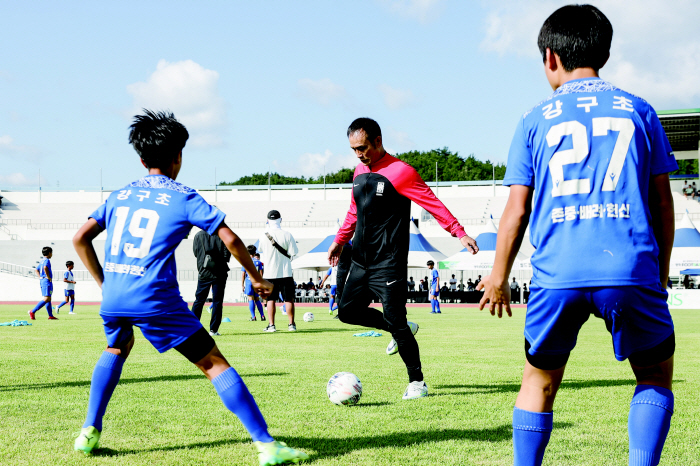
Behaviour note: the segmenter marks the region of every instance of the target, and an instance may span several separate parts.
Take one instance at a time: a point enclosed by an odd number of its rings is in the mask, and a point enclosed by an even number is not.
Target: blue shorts
[[[133,326],[140,328],[143,335],[161,354],[181,344],[203,326],[192,312],[187,309],[182,309],[159,315],[139,317],[112,316],[102,315],[105,333],[109,347],[120,347],[129,342],[133,335]]]
[[[428,292],[429,296],[432,296],[439,297],[440,293],[439,289],[438,291],[434,292],[436,291],[430,291]]]
[[[572,289],[543,289],[532,286],[527,309],[524,335],[531,347],[528,351],[530,355],[557,355],[569,353],[575,347],[579,330],[591,314],[604,320],[607,328],[611,334],[616,360],[623,361],[634,353],[655,347],[669,337],[675,331],[667,303],[668,293],[659,283],[654,285],[607,287],[596,287]]]
[[[74,296],[74,290],[64,290],[66,298],[67,297]]]
[[[254,290],[252,286],[252,284],[249,280],[245,280],[245,295],[247,296],[251,296],[255,298],[259,297],[259,296]]]
[[[335,296],[337,291],[337,285],[332,285],[330,291],[330,295]]]
[[[42,296],[46,297],[50,297],[52,295],[53,289],[53,284],[47,280],[46,279],[42,279],[40,283],[41,290],[42,294]]]

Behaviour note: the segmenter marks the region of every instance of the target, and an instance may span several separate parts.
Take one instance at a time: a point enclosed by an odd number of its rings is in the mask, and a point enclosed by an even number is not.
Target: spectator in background
[[[457,289],[457,281],[454,274],[452,274],[450,281],[449,280],[450,285],[449,287],[450,291],[456,291]]]
[[[689,183],[686,181],[683,186],[682,191],[683,194],[687,199],[688,195],[688,190],[690,187]]]
[[[465,285],[462,281],[458,286],[459,291],[462,292],[465,290]]]
[[[669,276],[667,284],[667,288],[672,289],[673,287],[673,283],[670,277]]]
[[[478,277],[475,281],[474,284],[475,290],[476,288],[476,286],[481,282],[482,278],[481,274],[480,276],[479,274]]]
[[[408,291],[412,291],[411,292],[415,291],[415,287],[416,285],[414,279],[413,281],[413,277],[409,277],[408,286]]]
[[[259,238],[258,250],[261,254],[265,265],[263,277],[272,283],[274,287],[267,300],[267,316],[270,324],[263,330],[268,333],[275,332],[275,314],[276,310],[275,303],[277,297],[281,295],[289,320],[288,331],[296,333],[296,327],[294,319],[294,310],[295,292],[291,260],[298,252],[296,242],[291,234],[281,228],[281,214],[275,210],[271,210],[267,216],[269,229]],[[310,278],[311,289],[314,283]]]
[[[422,279],[421,278],[419,285],[419,291],[421,292],[426,291],[424,284],[424,280]]]
[[[689,289],[690,287],[690,279],[689,275],[685,275],[683,279],[683,285],[684,289]]]
[[[692,199],[694,200],[697,195],[697,190],[696,183],[694,182],[692,182]]]
[[[470,277],[466,285],[467,287],[467,291],[471,292],[474,291],[475,291],[475,285],[472,281]]]
[[[444,284],[442,288],[440,290],[441,292],[445,292],[449,291],[449,289],[447,285],[447,282],[444,282]]]
[[[214,336],[219,336],[218,330],[222,320],[223,299],[229,268],[227,264],[232,256],[230,252],[218,235],[211,236],[205,231],[201,230],[195,236],[193,242],[193,251],[197,261],[198,275],[197,289],[195,293],[195,300],[192,307],[192,311],[198,319],[201,319],[202,310],[211,289],[212,295],[212,303],[209,335]]]

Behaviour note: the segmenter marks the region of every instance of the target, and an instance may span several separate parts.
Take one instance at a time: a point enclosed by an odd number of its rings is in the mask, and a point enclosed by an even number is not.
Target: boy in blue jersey
[[[133,325],[139,327],[145,338],[161,353],[174,348],[199,368],[213,384],[226,407],[237,415],[252,437],[258,450],[260,466],[307,460],[307,455],[276,441],[269,435],[265,421],[255,401],[237,372],[228,363],[208,333],[180,296],[175,265],[175,249],[188,234],[193,226],[220,237],[230,252],[244,267],[250,276],[253,288],[264,296],[271,291],[272,285],[261,277],[251,260],[243,243],[224,223],[225,214],[209,204],[194,190],[175,181],[182,165],[182,151],[188,138],[187,130],[169,113],[145,111],[145,115],[136,116],[131,127],[129,141],[140,156],[148,175],[111,194],[105,203],[98,208],[74,237],[73,243],[81,259],[102,289],[103,299],[100,311],[108,343],[93,372],[86,420],[73,448],[87,454],[98,446],[106,407],[120,378],[122,367],[134,344]],[[107,231],[104,269],[99,262],[92,241],[103,230]]]
[[[66,264],[67,270],[64,274],[65,292],[65,301],[60,304],[56,309],[57,314],[61,307],[70,302],[70,310],[69,314],[75,314],[74,310],[75,300],[75,295],[74,291],[76,282],[73,275],[72,271],[74,267],[74,263],[71,261],[67,261]]]
[[[427,266],[431,272],[431,280],[428,293],[429,295],[429,300],[431,303],[431,313],[441,313],[439,299],[440,290],[439,283],[439,272],[435,268],[434,261],[431,260],[427,262]]]
[[[249,310],[251,314],[250,321],[256,321],[255,309],[257,308],[262,322],[266,320],[263,310],[262,304],[257,293],[254,290],[248,275],[244,267],[242,267],[242,285],[243,291],[248,298],[249,302]],[[248,245],[247,250],[256,269],[262,275],[263,266],[261,261],[256,256],[257,248],[253,245]]]
[[[53,290],[53,278],[50,260],[52,256],[52,247],[44,247],[42,250],[42,254],[44,258],[36,267],[35,272],[40,279],[40,286],[43,298],[33,309],[28,311],[31,320],[35,320],[35,313],[43,307],[45,307],[48,313],[48,320],[58,320],[52,313],[51,297]]]
[[[666,284],[674,232],[674,211],[668,173],[678,168],[669,144],[654,109],[645,101],[598,78],[598,71],[608,60],[613,28],[600,10],[587,4],[561,7],[544,22],[538,40],[547,78],[555,92],[521,118],[511,145],[504,185],[510,186],[510,195],[499,226],[495,263],[491,274],[479,285],[485,291],[479,307],[489,304],[491,314],[501,317],[504,306],[510,316],[508,276],[529,220],[531,241],[536,250],[531,259],[533,274],[525,325],[525,355],[527,360],[513,415],[513,437],[515,465],[540,465],[552,430],[554,400],[579,331],[591,314],[604,320],[612,338],[615,357],[620,361],[628,359],[637,381],[628,417],[629,466],[658,465],[673,413],[674,397],[671,388],[675,344],[673,323],[667,305]]]
[[[325,283],[327,279],[331,287],[330,289],[329,306],[329,314],[333,316],[333,312],[338,308],[335,301],[337,290],[337,276],[338,266],[331,266],[328,270],[318,288],[322,290]]]

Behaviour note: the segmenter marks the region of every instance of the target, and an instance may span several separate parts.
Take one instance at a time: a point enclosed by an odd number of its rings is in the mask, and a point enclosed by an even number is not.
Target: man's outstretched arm
[[[532,201],[532,190],[529,186],[517,185],[512,185],[507,203],[499,224],[497,240],[495,261],[491,274],[483,279],[476,288],[484,291],[480,304],[481,311],[488,302],[491,315],[495,315],[495,309],[498,308],[498,318],[502,317],[503,305],[505,305],[507,315],[512,316],[510,308],[510,288],[508,282],[508,277],[522,242],[528,224]]]

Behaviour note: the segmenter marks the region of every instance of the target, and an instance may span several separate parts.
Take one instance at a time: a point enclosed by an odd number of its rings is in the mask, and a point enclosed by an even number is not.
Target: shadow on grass
[[[283,325],[277,325],[277,331],[273,333],[294,333],[298,334],[317,333],[344,332],[348,332],[352,329],[342,328],[315,328],[311,329],[307,328],[303,328],[299,329],[295,332],[287,332],[286,323]],[[263,335],[269,335],[261,330],[259,331],[234,333],[221,335],[224,337],[231,337],[236,338],[236,337],[259,336],[265,338],[272,338]]]
[[[344,455],[360,450],[387,448],[409,448],[428,443],[455,440],[463,440],[477,442],[503,442],[510,441],[512,434],[511,425],[503,425],[494,428],[480,429],[451,429],[428,431],[404,432],[373,436],[355,436],[343,438],[297,437],[278,437],[277,440],[283,441],[292,447],[305,451],[316,451],[310,456],[311,461]],[[162,446],[144,449],[115,450],[107,448],[101,448],[94,452],[94,456],[115,456],[146,453],[150,452],[188,450],[198,448],[213,448],[222,446],[240,444],[249,442],[239,439],[229,439],[170,446]]]
[[[0,386],[0,392],[4,391],[27,390],[39,390],[60,388],[67,387],[73,387],[90,386],[91,380],[85,380],[83,381],[69,381],[48,383],[30,384],[20,384],[16,385]],[[123,378],[119,380],[119,385],[138,383],[166,382],[175,381],[198,380],[207,380],[203,374],[191,374],[189,375],[167,375],[151,377],[135,378]],[[240,374],[243,379],[251,377],[284,376],[289,374],[284,372],[267,372],[263,373]]]
[[[467,391],[456,393],[444,393],[449,395],[460,394],[481,394],[496,393],[519,392],[520,388],[520,383],[497,383],[493,384],[457,384],[435,385],[435,389],[443,389],[447,390],[454,389],[467,389]],[[611,379],[589,380],[566,380],[561,383],[561,389],[577,390],[604,387],[631,386],[636,386],[636,381],[631,378],[629,379]],[[674,380],[673,383],[683,383],[685,380]]]

